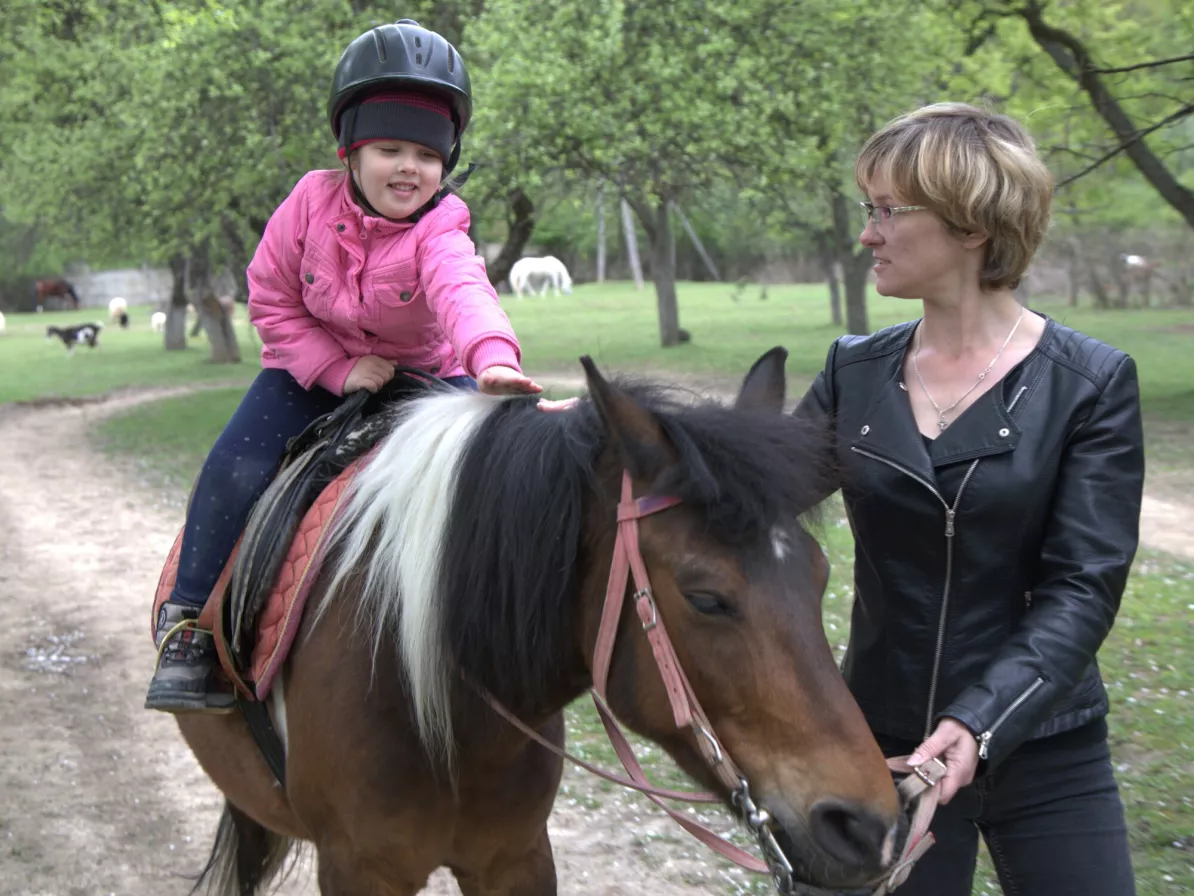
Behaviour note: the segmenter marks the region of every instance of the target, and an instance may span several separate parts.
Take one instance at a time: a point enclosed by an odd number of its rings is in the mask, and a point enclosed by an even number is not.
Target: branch
[[[1092,69],[1091,71],[1096,74],[1111,74],[1124,73],[1144,69],[1159,67],[1175,63],[1187,61],[1194,61],[1194,53],[1185,55],[1128,66],[1110,68]]]
[[[1194,114],[1194,103],[1186,106],[1150,127],[1137,133],[1133,138],[1117,147],[1096,160],[1084,169],[1058,183],[1054,188],[1055,192],[1091,172],[1119,154],[1128,150],[1131,145],[1139,141],[1149,134],[1187,115]]]
[[[1194,228],[1194,192],[1182,184],[1141,138],[1172,121],[1194,111],[1188,106],[1149,129],[1141,131],[1121,105],[1098,77],[1090,52],[1077,37],[1064,30],[1045,23],[1041,0],[1030,0],[1018,12],[1025,22],[1032,37],[1062,71],[1069,75],[1088,96],[1095,110],[1120,141],[1121,145],[1107,157],[1124,152],[1162,199],[1181,215]],[[1057,186],[1063,186],[1098,166],[1099,162]]]

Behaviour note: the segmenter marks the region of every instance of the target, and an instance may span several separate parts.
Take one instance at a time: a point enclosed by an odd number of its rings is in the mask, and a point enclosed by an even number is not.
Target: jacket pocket
[[[398,264],[379,269],[368,276],[363,284],[366,301],[371,300],[388,309],[405,309],[411,307],[419,290],[419,285],[416,265],[412,262]]]
[[[329,311],[329,307],[335,294],[339,281],[338,273],[333,265],[324,254],[313,246],[308,246],[302,259],[299,275],[302,299],[304,304],[311,313],[320,318],[327,318]]]

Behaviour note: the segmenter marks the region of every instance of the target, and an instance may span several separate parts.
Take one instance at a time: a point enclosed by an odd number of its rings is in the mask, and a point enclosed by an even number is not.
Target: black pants
[[[1074,730],[1023,744],[990,773],[960,791],[947,806],[939,806],[930,827],[937,841],[915,867],[908,881],[896,891],[897,896],[971,896],[980,833],[984,837],[1005,896],[1132,896],[1136,893],[1123,807],[1113,775],[1105,720],[1100,719]],[[876,735],[886,756],[909,754],[917,744]]]

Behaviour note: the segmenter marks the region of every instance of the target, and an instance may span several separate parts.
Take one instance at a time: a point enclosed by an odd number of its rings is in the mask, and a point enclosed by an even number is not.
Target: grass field
[[[1141,896],[1176,896],[1194,889],[1194,564],[1147,551],[1138,557],[1117,625],[1099,657],[1113,700],[1112,743],[1128,815]],[[822,366],[828,345],[839,332],[829,325],[825,290],[820,287],[770,287],[765,301],[754,286],[733,302],[731,286],[681,284],[681,323],[693,333],[693,343],[664,351],[657,348],[653,294],[614,284],[579,287],[572,297],[509,301],[505,305],[522,341],[529,373],[578,372],[577,355],[590,353],[604,369],[695,377],[712,382],[735,382],[762,350],[779,343],[790,350],[789,373],[793,392],[802,389]],[[106,329],[99,352],[81,348],[68,360],[60,344],[43,341],[44,327],[49,321],[89,319],[86,314],[9,315],[8,332],[0,337],[0,402],[89,395],[125,387],[195,382],[244,384],[257,372],[255,360],[232,368],[204,364],[205,342],[183,353],[165,353],[147,326],[128,332]],[[1194,313],[1187,311],[1101,312],[1033,302],[1034,308],[1133,353],[1139,366],[1152,482],[1189,490],[1194,457]],[[98,444],[135,464],[148,483],[180,501],[209,447],[239,399],[243,384],[156,402],[106,422],[95,435]],[[840,651],[847,635],[851,542],[848,528],[831,513],[822,535],[835,570],[825,602],[824,620],[831,643]],[[587,706],[579,704],[568,715],[571,745],[583,756],[609,763],[613,758],[598,722]],[[629,798],[596,782],[568,785],[563,796],[589,804]],[[877,298],[870,303],[872,328],[902,320],[915,306]],[[647,763],[663,783],[677,780],[653,749]],[[975,885],[975,894],[999,892],[985,869]],[[727,888],[726,892],[769,892],[765,880]]]

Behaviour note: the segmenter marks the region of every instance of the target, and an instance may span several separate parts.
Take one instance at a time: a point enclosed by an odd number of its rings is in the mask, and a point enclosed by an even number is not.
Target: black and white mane
[[[569,651],[585,497],[612,485],[596,481],[606,437],[594,404],[587,400],[568,413],[543,413],[532,399],[500,399],[452,391],[414,400],[398,408],[393,427],[366,469],[357,476],[334,533],[329,601],[349,576],[361,576],[360,620],[372,630],[375,654],[396,636],[425,746],[433,752],[450,752],[453,738],[449,698],[455,665],[507,703],[536,704]],[[676,495],[707,521],[710,536],[735,544],[765,539],[779,521],[794,521],[824,495],[828,474],[821,439],[804,420],[776,413],[735,410],[713,402],[695,404],[658,388],[620,387],[656,417],[679,457],[652,487],[655,493]]]

